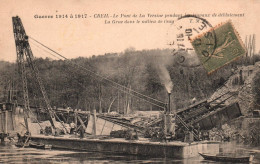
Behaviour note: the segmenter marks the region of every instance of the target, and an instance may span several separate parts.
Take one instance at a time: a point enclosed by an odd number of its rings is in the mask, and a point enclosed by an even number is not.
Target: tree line
[[[127,113],[131,110],[161,110],[157,106],[135,96],[130,94],[130,91],[124,88],[119,88],[112,83],[114,82],[143,94],[166,103],[168,102],[168,95],[160,77],[160,72],[157,65],[164,65],[169,74],[173,84],[171,98],[171,106],[175,109],[179,109],[191,104],[194,97],[198,101],[208,97],[227,80],[237,66],[242,64],[241,60],[230,64],[210,75],[209,76],[203,66],[186,66],[176,63],[170,49],[162,49],[146,50],[136,51],[134,48],[130,48],[121,53],[109,53],[102,55],[94,56],[87,58],[80,57],[69,60],[55,60],[48,58],[35,58],[35,63],[38,69],[52,106],[61,107],[70,107],[85,110],[90,110],[95,109],[100,112],[116,111],[122,113]],[[20,104],[23,103],[22,81],[17,69],[17,64],[1,61],[0,64],[0,83],[1,101],[7,101],[8,92],[12,87],[13,91],[12,98]],[[46,107],[40,92],[39,87],[27,65],[26,71],[30,101],[31,106]],[[99,77],[101,76],[112,81],[110,82]],[[253,61],[260,60],[258,58]]]

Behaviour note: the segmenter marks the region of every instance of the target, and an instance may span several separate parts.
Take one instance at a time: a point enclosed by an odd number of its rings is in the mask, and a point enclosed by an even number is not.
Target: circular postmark
[[[170,47],[172,54],[175,58],[175,62],[180,65],[186,67],[197,67],[208,61],[210,59],[216,48],[217,43],[216,34],[213,27],[206,19],[199,17],[195,15],[185,15],[178,18],[171,26],[167,33],[167,43]],[[204,56],[203,61],[196,54],[197,51]]]

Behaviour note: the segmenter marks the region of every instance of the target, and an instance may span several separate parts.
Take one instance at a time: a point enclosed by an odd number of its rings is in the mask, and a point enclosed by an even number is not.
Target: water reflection
[[[88,152],[73,151],[55,150],[43,150],[31,148],[18,148],[10,144],[5,145],[0,145],[0,163],[9,163],[13,164],[28,163],[63,163],[68,164],[73,163],[80,164],[91,163],[95,164],[104,163],[144,163],[142,164],[151,163],[167,163],[180,164],[180,163],[187,164],[191,164],[202,163],[206,164],[211,163],[219,163],[221,162],[206,161],[201,157],[194,158],[181,160],[176,159],[162,158],[158,158],[144,157],[129,155],[118,155],[106,153]],[[253,163],[260,163],[260,149],[252,149],[255,153],[255,159]],[[244,149],[249,149],[245,147]]]

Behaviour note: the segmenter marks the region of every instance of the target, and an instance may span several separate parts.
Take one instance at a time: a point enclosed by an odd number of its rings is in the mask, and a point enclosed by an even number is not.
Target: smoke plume
[[[158,66],[159,76],[161,82],[165,87],[168,93],[171,93],[173,86],[172,79],[171,81],[170,75],[167,69],[166,70],[166,66],[161,64],[161,65]]]

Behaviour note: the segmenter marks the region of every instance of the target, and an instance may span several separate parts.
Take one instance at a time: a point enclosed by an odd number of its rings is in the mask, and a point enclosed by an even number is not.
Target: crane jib
[[[13,26],[13,30],[16,48],[17,58],[18,67],[18,71],[22,79],[24,105],[26,113],[25,115],[27,119],[28,118],[30,109],[28,92],[27,81],[25,70],[25,60],[26,60],[31,70],[33,75],[35,78],[37,82],[45,102],[48,111],[51,117],[50,121],[53,128],[56,129],[55,124],[56,121],[55,116],[60,122],[60,120],[53,110],[50,104],[44,85],[43,85],[41,77],[39,76],[39,72],[37,67],[34,63],[33,58],[33,54],[30,45],[28,41],[28,36],[27,36],[20,18],[17,15],[16,17],[12,17]]]

